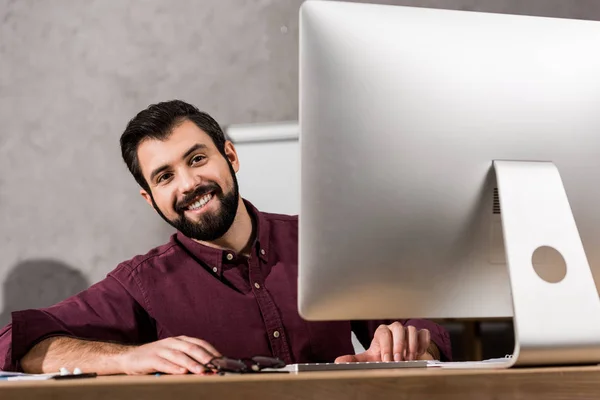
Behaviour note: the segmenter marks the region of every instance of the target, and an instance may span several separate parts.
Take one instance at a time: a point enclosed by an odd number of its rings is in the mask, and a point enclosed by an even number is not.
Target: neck
[[[207,242],[205,241],[196,241],[199,243],[207,246],[224,250],[231,250],[238,254],[246,255],[250,255],[250,248],[253,242],[253,222],[243,201],[240,196],[235,218],[229,230],[221,237],[214,241]]]

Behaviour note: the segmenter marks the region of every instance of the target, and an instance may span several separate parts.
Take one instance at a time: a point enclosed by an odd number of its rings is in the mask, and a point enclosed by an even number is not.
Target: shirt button
[[[254,283],[254,285],[256,289],[260,289],[260,284],[258,283]]]
[[[229,253],[226,255],[227,260],[231,261],[231,259],[232,261],[234,257],[233,254]]]
[[[266,253],[264,249],[261,249],[260,251],[261,255],[265,255]]]
[[[217,273],[218,269],[217,267],[213,267],[213,272]]]
[[[273,336],[276,338],[277,338],[281,335],[280,334],[277,330],[273,332]]]

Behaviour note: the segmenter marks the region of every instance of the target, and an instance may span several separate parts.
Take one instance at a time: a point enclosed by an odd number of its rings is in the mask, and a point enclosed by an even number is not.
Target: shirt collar
[[[270,229],[269,222],[263,213],[261,212],[248,201],[244,199],[243,200],[249,214],[253,221],[253,227],[256,231],[254,242],[251,247],[251,258],[256,257],[260,258],[263,262],[267,262],[269,255],[269,235]],[[197,259],[208,264],[212,268],[217,268],[217,272],[220,276],[223,258],[229,251],[219,249],[203,245],[195,241],[178,231],[175,236],[175,240]]]
[[[269,257],[270,233],[270,224],[264,213],[261,212],[248,201],[244,200],[246,207],[254,222],[254,226],[256,230],[255,240],[252,247],[253,252],[252,256],[258,256],[263,262],[267,262]]]

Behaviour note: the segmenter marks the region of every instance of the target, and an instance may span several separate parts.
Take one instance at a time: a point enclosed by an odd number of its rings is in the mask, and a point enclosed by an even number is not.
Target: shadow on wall
[[[0,327],[11,322],[11,312],[25,309],[46,307],[57,303],[89,287],[89,283],[82,273],[60,261],[41,259],[22,261],[12,269],[4,283],[3,291],[4,295],[4,309],[0,317]]]

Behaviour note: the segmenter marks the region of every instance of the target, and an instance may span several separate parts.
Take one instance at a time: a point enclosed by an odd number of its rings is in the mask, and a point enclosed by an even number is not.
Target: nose
[[[179,186],[181,194],[186,194],[192,191],[197,187],[199,182],[199,178],[194,175],[192,171],[185,169],[187,170],[180,171],[179,176],[180,177],[179,182]]]

